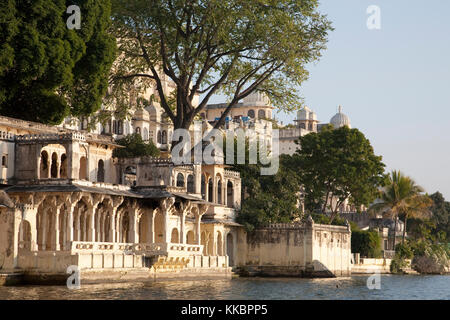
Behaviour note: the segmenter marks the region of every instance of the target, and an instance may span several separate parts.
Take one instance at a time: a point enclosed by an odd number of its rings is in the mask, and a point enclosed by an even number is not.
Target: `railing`
[[[97,242],[88,242],[72,241],[70,250],[71,254],[80,253],[114,253],[138,254],[153,255],[163,255],[196,254],[200,255],[203,250],[203,245],[178,244],[172,243],[137,243],[139,244],[123,243]]]
[[[46,141],[66,141],[79,140],[84,141],[86,140],[84,135],[79,133],[47,133],[42,134],[30,134],[26,135],[16,136],[16,140],[19,142],[23,142]]]

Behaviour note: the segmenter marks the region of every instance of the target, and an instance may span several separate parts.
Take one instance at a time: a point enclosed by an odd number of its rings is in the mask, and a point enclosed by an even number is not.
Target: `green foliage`
[[[237,164],[237,157],[234,162],[233,170],[239,172],[241,177],[241,208],[237,216],[237,222],[243,224],[249,231],[261,226],[271,223],[287,223],[300,218],[302,213],[298,207],[300,185],[294,173],[295,168],[292,168],[291,157],[286,155],[280,155],[279,171],[274,175],[261,175],[261,164],[249,164],[249,144],[247,139],[245,147],[246,158],[246,164]],[[237,144],[236,139],[234,145],[236,151]],[[226,141],[223,146],[226,147]],[[235,158],[237,153],[235,152]]]
[[[408,243],[401,243],[396,245],[395,252],[398,257],[408,259],[412,259],[414,255],[414,252],[410,244]]]
[[[152,141],[144,142],[140,134],[134,133],[118,140],[117,143],[126,148],[119,148],[115,149],[113,153],[114,157],[123,158],[131,158],[145,156],[159,157],[160,153],[159,149],[154,145]]]
[[[329,208],[333,213],[331,219],[333,220],[336,215],[340,205],[348,199],[353,204],[357,206],[364,205],[368,206],[375,198],[379,187],[384,183],[384,165],[381,161],[381,157],[375,155],[368,139],[358,129],[350,129],[346,126],[338,129],[326,128],[318,133],[311,133],[300,138],[298,143],[301,147],[292,158],[295,163],[295,167],[299,169],[297,173],[305,191],[305,208],[310,211],[319,210],[326,213],[327,200],[333,195],[337,199],[335,207]]]
[[[381,242],[381,238],[378,233],[378,232],[370,230],[369,231],[365,231],[358,229],[353,229],[351,237],[351,251],[355,253],[360,253],[362,257],[374,258],[378,258],[382,257]]]
[[[450,234],[450,202],[446,201],[441,193],[437,192],[429,196],[433,201],[433,206],[431,207],[432,217],[432,221],[436,224],[436,228],[432,232],[436,234],[441,233],[441,238],[443,237],[442,232],[446,234],[447,238]]]
[[[336,219],[331,220],[330,216],[320,213],[312,213],[311,216],[314,222],[318,224],[333,225],[341,226],[345,226],[347,224],[346,223],[345,219],[338,217],[334,218]]]
[[[0,111],[2,115],[57,125],[68,115],[88,115],[99,109],[108,86],[108,74],[115,57],[115,39],[107,33],[110,23],[110,1],[80,0],[45,0],[23,1],[5,0],[0,9]],[[69,30],[66,23],[70,15],[66,13],[67,7],[74,4],[81,8],[81,30]]]
[[[290,111],[300,108],[298,87],[308,78],[307,65],[318,60],[326,46],[328,32],[333,29],[326,17],[318,12],[318,0],[257,0],[253,1],[233,0],[153,0],[113,0],[114,35],[119,39],[120,54],[113,78],[118,93],[122,91],[122,96],[128,96],[126,81],[136,87],[149,85],[149,81],[155,83],[162,107],[176,128],[188,128],[197,114],[204,110],[211,96],[220,92],[228,97],[229,105],[218,124],[222,124],[225,118],[236,103],[255,91],[265,92],[280,109]],[[175,83],[177,97],[175,110],[171,109],[162,81],[163,75]],[[197,93],[202,94],[199,106],[194,106],[193,102]]]

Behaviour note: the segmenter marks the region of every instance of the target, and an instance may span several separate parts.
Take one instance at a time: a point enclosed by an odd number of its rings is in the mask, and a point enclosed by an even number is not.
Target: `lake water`
[[[344,300],[361,299],[365,300],[388,299],[441,299],[450,300],[450,276],[423,276],[411,275],[407,276],[387,275],[380,275],[381,290],[369,290],[367,286],[368,276],[354,276],[347,278],[324,279],[262,278],[234,278],[230,280],[173,281],[143,283],[109,284],[93,285],[84,285],[78,290],[70,290],[63,286],[36,286],[0,287],[0,300],[11,299],[23,300],[28,299],[64,299],[138,299],[143,300],[164,299],[195,299],[204,300],[213,299],[228,300],[232,299],[275,300],[315,300],[319,299],[336,300]]]

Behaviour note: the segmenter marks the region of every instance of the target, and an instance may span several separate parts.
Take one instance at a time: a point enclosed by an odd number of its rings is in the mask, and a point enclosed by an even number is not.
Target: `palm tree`
[[[402,239],[402,243],[404,243],[406,235],[407,219],[410,218],[423,219],[431,217],[432,213],[430,208],[433,204],[433,200],[427,195],[418,194],[410,199],[408,202],[408,206],[403,213],[404,219],[404,227]]]
[[[376,213],[382,213],[391,217],[395,222],[394,229],[393,247],[395,251],[396,239],[396,235],[397,223],[399,214],[404,214],[408,212],[416,212],[420,209],[416,202],[421,202],[418,200],[413,200],[419,197],[423,191],[423,188],[415,184],[414,180],[407,176],[403,175],[403,173],[399,171],[392,171],[388,178],[387,184],[380,192],[379,201],[369,208],[369,212]],[[406,231],[406,224],[405,229]]]

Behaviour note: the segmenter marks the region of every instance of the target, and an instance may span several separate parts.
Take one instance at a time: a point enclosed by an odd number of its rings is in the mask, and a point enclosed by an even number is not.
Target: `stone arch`
[[[130,242],[129,239],[130,234],[129,229],[130,231],[130,226],[131,220],[128,211],[125,211],[122,216],[121,219],[120,223],[121,233],[121,237],[120,242],[124,243],[128,243]]]
[[[155,228],[154,227],[155,233],[155,243],[163,243],[165,238],[165,234],[164,217],[163,213],[159,210],[156,210],[155,212],[155,216],[154,220]]]
[[[50,174],[49,167],[50,169],[49,162],[49,156],[47,151],[44,150],[41,152],[40,167],[39,173],[40,171],[40,179],[45,179],[49,178],[49,172]]]
[[[135,132],[137,134],[141,135],[141,128],[140,127],[136,127]]]
[[[173,228],[171,234],[171,243],[180,243],[179,234],[179,233],[177,228]]]
[[[88,172],[87,168],[88,162],[86,157],[84,156],[83,155],[80,159],[79,174],[79,179],[82,180],[89,180],[88,177]]]
[[[167,131],[165,130],[163,130],[161,135],[162,144],[167,144],[168,137],[167,135]]]
[[[184,176],[182,173],[178,173],[177,175],[176,186],[179,187],[185,187],[185,183]]]
[[[195,243],[195,239],[194,232],[191,230],[187,232],[186,237],[186,243],[192,245],[197,244]]]
[[[103,160],[101,158],[98,162],[97,180],[97,182],[105,182],[105,165]]]
[[[252,109],[248,110],[248,114],[247,112],[248,117],[249,117],[253,119],[255,118],[255,111]]]
[[[217,233],[217,239],[216,244],[217,242],[217,248],[216,253],[217,251],[217,256],[223,256],[223,247],[222,234],[219,230]]]
[[[230,233],[228,233],[227,236],[227,254],[229,258],[229,266],[234,266],[234,242],[233,235]]]
[[[217,182],[217,196],[216,203],[221,204],[223,203],[222,198],[222,179],[220,175],[219,174],[216,176]]]
[[[266,115],[265,110],[260,109],[259,111],[258,109],[258,119],[265,119],[266,117]]]
[[[144,128],[144,130],[143,137],[144,141],[148,141],[149,139],[149,133],[147,128]]]
[[[191,173],[189,176],[188,174],[187,181],[187,192],[190,193],[195,193],[195,184],[194,177]]]
[[[231,208],[234,207],[234,188],[233,184],[231,180],[228,180],[227,185],[227,206]]]
[[[158,130],[157,133],[157,143],[160,144],[162,143],[162,135],[160,130]]]
[[[213,195],[214,191],[213,180],[211,177],[208,182],[208,200],[209,202],[213,202]]]
[[[66,154],[65,153],[61,155],[60,175],[61,180],[62,179],[66,179],[68,176],[68,167],[67,162],[68,162]]]
[[[150,222],[151,217],[149,216],[148,212],[144,212],[139,221],[139,242],[142,243],[151,243],[151,239],[149,238],[148,233]]]
[[[19,247],[21,250],[30,251],[31,249],[31,226],[29,221],[25,220],[23,220],[20,225],[19,228]]]
[[[206,200],[206,177],[203,173],[201,176],[201,191],[202,199]]]
[[[58,176],[58,154],[55,152],[53,152],[51,158],[51,164],[50,171],[51,177],[52,179],[56,179]]]

